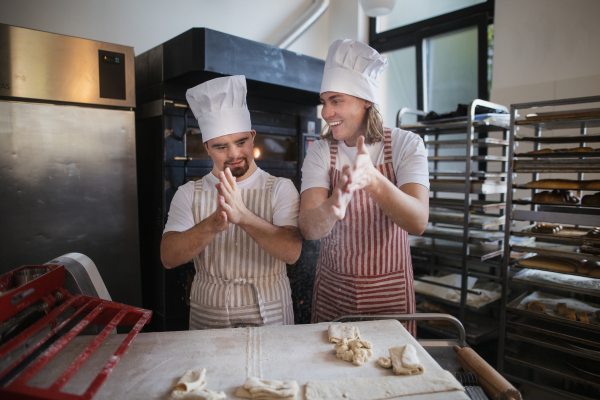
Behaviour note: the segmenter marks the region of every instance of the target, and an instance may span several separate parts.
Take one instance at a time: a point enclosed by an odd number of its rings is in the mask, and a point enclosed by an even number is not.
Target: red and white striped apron
[[[392,222],[368,195],[364,190],[358,190],[354,194],[347,208],[345,218],[335,224],[329,235],[322,239],[314,286],[312,309],[312,323],[330,321],[338,316],[347,314],[392,312],[401,313],[412,313],[416,312],[413,278],[413,273],[407,232]],[[396,185],[396,179],[392,161],[391,130],[384,127],[384,163],[375,167],[388,179]],[[339,144],[334,140],[330,145],[330,192],[334,188],[341,176],[341,171],[335,168]],[[416,321],[402,322],[410,333],[416,337]]]

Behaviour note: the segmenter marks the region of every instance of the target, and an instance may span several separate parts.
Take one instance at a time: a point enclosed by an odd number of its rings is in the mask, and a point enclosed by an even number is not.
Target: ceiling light
[[[384,15],[389,14],[392,10],[395,4],[395,0],[360,0],[361,5],[366,14],[370,17],[375,17]]]

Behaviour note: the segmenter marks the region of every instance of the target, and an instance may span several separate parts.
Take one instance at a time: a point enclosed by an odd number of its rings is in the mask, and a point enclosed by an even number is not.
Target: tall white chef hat
[[[379,104],[379,78],[388,65],[387,59],[369,46],[359,41],[345,39],[335,41],[329,48],[325,64],[323,78],[320,93],[331,91],[347,94]]]
[[[186,98],[195,117],[197,118],[202,135],[203,142],[225,135],[242,132],[247,132],[251,130],[250,114],[247,107],[246,98],[247,90],[245,76],[239,75],[212,79],[186,91]]]

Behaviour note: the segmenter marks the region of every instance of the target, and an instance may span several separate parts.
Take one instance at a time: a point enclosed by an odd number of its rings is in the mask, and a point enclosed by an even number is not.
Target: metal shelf
[[[516,124],[520,127],[527,127],[535,129],[553,130],[564,129],[572,129],[591,128],[600,127],[600,119],[595,118],[593,119],[586,119],[575,121],[561,121],[543,122],[539,122],[517,121]]]
[[[492,138],[478,138],[480,139],[475,139],[470,143],[475,147],[500,147],[509,145],[509,141],[500,139]],[[468,144],[466,140],[432,140],[430,141],[424,141],[424,146],[434,146],[448,148],[454,147],[463,148]]]
[[[598,352],[585,351],[582,348],[578,349],[575,347],[570,346],[560,339],[550,337],[546,337],[528,332],[512,333],[507,331],[507,339],[528,343],[573,355],[582,357],[596,361],[600,361],[600,351]]]
[[[511,250],[519,252],[534,253],[544,256],[557,257],[566,257],[581,260],[596,261],[600,261],[600,255],[595,255],[587,253],[578,253],[578,246],[563,245],[544,242],[534,242],[531,244],[526,245],[514,244],[511,245]]]
[[[471,200],[470,210],[482,212],[487,212],[496,210],[505,209],[506,203],[502,202],[482,200]],[[430,207],[441,207],[451,209],[457,209],[464,210],[464,200],[462,199],[429,198]]]
[[[556,159],[554,158],[563,159],[569,159],[592,158],[596,158],[600,157],[600,151],[589,151],[587,152],[562,152],[542,153],[538,153],[534,154],[530,153],[522,153],[514,154],[515,159],[523,158],[532,159],[530,158],[545,159]],[[596,162],[598,160],[592,160]]]
[[[507,174],[504,172],[496,172],[476,171],[472,171],[470,175],[471,177],[484,178],[506,178]],[[445,176],[464,177],[466,172],[462,171],[450,171],[430,170],[429,173],[430,176]]]
[[[600,209],[600,205],[583,205],[579,203],[577,204],[556,203],[554,202],[535,202],[531,201],[531,198],[523,198],[521,199],[513,200],[513,204],[528,205],[552,206],[557,206],[571,208],[581,208]],[[569,189],[573,191],[577,191],[579,189]]]
[[[595,331],[600,331],[600,323],[596,322],[592,317],[589,324],[585,324],[578,321],[568,319],[561,316],[545,313],[538,313],[530,311],[521,304],[525,298],[535,292],[532,291],[527,291],[506,306],[506,310],[512,313],[546,321],[553,321],[554,323],[577,327]],[[600,308],[600,305],[587,302],[583,302],[593,307]],[[560,296],[545,294],[547,296],[557,299],[561,299]]]
[[[439,239],[462,242],[464,237],[464,233],[463,229],[429,226],[421,236]],[[504,232],[493,232],[487,231],[483,232],[470,230],[469,235],[469,243],[476,244],[495,243],[504,239]]]
[[[559,242],[577,245],[583,244],[583,241],[589,242],[600,243],[600,238],[582,238],[590,229],[583,228],[565,227],[560,231],[554,234],[541,233],[531,232],[531,229],[536,225],[531,225],[519,230],[513,230],[510,235],[521,237],[533,237],[547,240],[555,242]]]
[[[429,156],[427,161],[435,161],[456,162],[466,162],[468,158],[466,156]],[[500,156],[486,155],[474,155],[469,158],[472,161],[502,161],[504,162],[508,160],[507,157]]]
[[[549,336],[567,341],[577,345],[581,345],[590,347],[600,351],[600,342],[597,341],[597,333],[592,331],[555,323],[552,321],[547,321],[520,316],[507,321],[507,327],[511,328]]]
[[[572,136],[552,136],[554,137],[532,136],[516,137],[514,141],[532,142],[537,143],[554,144],[577,143],[600,143],[600,135],[574,135]]]
[[[555,188],[543,187],[535,187],[537,188],[526,187],[525,185],[519,184],[514,184],[511,186],[515,189],[534,190],[561,190],[582,191],[600,191],[600,189],[596,189],[576,188],[567,188],[563,187],[561,188],[553,187]],[[541,173],[544,171],[538,171],[537,172]],[[573,172],[575,171],[571,171],[569,172]]]
[[[600,209],[560,207],[550,208],[550,206],[546,206],[545,208],[538,211],[524,210],[513,210],[512,216],[514,220],[543,222],[557,224],[578,225],[594,227],[598,225],[599,220],[598,215]],[[560,208],[560,212],[556,210]]]
[[[513,170],[517,173],[549,173],[594,172],[600,172],[600,160],[598,160],[600,153],[595,152],[593,153],[578,153],[580,154],[599,154],[596,157],[585,156],[588,158],[558,157],[541,159],[515,160],[513,164]]]
[[[452,258],[462,259],[463,247],[460,243],[445,240],[426,238],[415,238],[410,241],[411,252],[415,254],[430,255],[441,255]],[[496,244],[491,244],[477,245],[469,244],[469,254],[468,259],[473,260],[482,261],[496,257],[502,254],[502,247]]]
[[[463,226],[465,217],[464,213],[432,208],[429,214],[429,222],[440,223],[451,225]],[[471,214],[470,216],[469,228],[484,229],[496,228],[505,223],[505,217],[502,215],[491,215]]]
[[[435,191],[444,192],[465,193],[465,180],[440,180],[434,179],[430,181],[430,191],[435,192]],[[471,189],[469,193],[474,194],[501,194],[507,192],[506,182],[491,183],[472,181],[470,185]]]
[[[563,273],[552,271],[539,270],[530,268],[524,268],[512,277],[512,281],[529,285],[565,291],[599,297],[600,295],[600,279],[596,279],[584,275]],[[540,276],[537,279],[530,277],[531,271]]]
[[[558,357],[552,352],[537,348],[528,347],[527,351],[519,354],[505,355],[505,361],[519,365],[554,376],[571,381],[590,385],[600,390],[600,383],[595,382],[588,380],[577,374],[568,365],[562,357]]]

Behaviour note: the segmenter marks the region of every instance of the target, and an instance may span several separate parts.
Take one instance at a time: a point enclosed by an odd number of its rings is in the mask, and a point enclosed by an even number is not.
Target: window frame
[[[478,98],[489,101],[488,80],[488,25],[493,23],[495,0],[487,0],[486,2],[421,21],[379,33],[376,30],[377,23],[376,18],[369,18],[369,45],[381,53],[414,46],[416,50],[417,92],[417,106],[420,110],[424,110],[424,75],[425,71],[424,58],[424,51],[425,39],[435,36],[476,26],[478,30],[477,58],[478,62],[477,70],[478,74]]]

